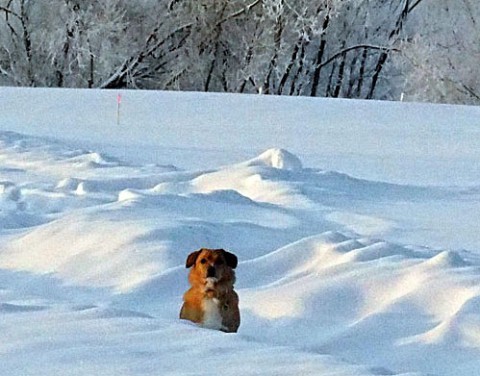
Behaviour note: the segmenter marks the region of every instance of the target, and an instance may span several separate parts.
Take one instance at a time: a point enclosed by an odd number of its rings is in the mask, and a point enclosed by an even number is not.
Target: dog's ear
[[[238,264],[238,260],[237,256],[232,253],[228,252],[229,251],[222,250],[224,255],[225,260],[227,265],[233,269],[235,269],[236,268]]]
[[[187,257],[186,262],[186,268],[190,268],[191,267],[195,264],[197,257],[198,257],[202,250],[200,248],[200,250],[193,252]]]

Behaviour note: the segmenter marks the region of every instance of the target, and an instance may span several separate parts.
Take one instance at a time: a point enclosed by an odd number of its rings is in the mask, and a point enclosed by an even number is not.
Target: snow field
[[[59,132],[54,140],[16,131],[0,131],[0,333],[0,373],[7,375],[158,375],[219,374],[232,375],[408,375],[477,376],[480,369],[480,258],[474,218],[478,212],[478,186],[473,176],[467,186],[415,184],[355,178],[345,173],[310,167],[297,155],[279,147],[244,157],[245,151],[234,150],[226,159],[242,158],[226,163],[222,159],[206,168],[182,168],[196,152],[200,159],[203,151],[188,150],[184,160],[181,147],[160,158],[164,163],[140,163],[134,155],[130,161],[71,142]],[[231,335],[203,329],[177,319],[182,295],[187,288],[186,255],[199,247],[226,248],[238,255],[237,282],[242,318],[239,334]],[[133,148],[142,154],[135,137]]]

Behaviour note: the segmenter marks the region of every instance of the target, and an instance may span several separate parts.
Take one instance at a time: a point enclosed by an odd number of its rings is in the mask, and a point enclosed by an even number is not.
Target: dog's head
[[[221,249],[203,249],[193,252],[187,257],[186,264],[186,268],[192,268],[190,275],[190,282],[193,284],[202,284],[231,281],[232,285],[234,283],[235,275],[233,269],[237,268],[238,260],[234,254]]]

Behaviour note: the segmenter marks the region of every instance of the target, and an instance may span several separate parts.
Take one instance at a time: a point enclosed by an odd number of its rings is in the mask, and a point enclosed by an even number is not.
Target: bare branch
[[[15,17],[20,20],[21,20],[21,16],[17,13],[9,9],[2,6],[0,6],[0,11],[4,12],[7,15],[11,15]]]
[[[473,97],[478,100],[480,100],[480,94],[476,93],[473,89],[465,84],[461,84],[461,85],[467,92],[469,94]]]
[[[218,22],[216,26],[219,26],[224,23],[243,14],[247,13],[250,9],[256,6],[262,2],[264,0],[255,0],[254,2],[239,10],[227,16]]]
[[[193,23],[189,23],[177,28],[164,38],[156,43],[152,44],[151,43],[156,40],[156,34],[158,31],[158,27],[154,29],[148,38],[143,49],[135,55],[124,61],[124,63],[113,74],[98,87],[102,88],[111,88],[126,78],[128,74],[131,74],[145,58],[152,54],[164,45],[165,43],[176,35],[183,32],[188,32],[193,25]]]
[[[319,67],[323,67],[329,64],[336,59],[346,53],[353,50],[360,49],[364,49],[377,50],[385,52],[388,52],[392,51],[396,52],[400,52],[400,50],[396,48],[381,46],[372,45],[366,44],[360,44],[343,49],[333,55],[328,59],[324,61],[319,64]]]
[[[417,0],[413,5],[409,7],[407,13],[411,13],[423,0]]]

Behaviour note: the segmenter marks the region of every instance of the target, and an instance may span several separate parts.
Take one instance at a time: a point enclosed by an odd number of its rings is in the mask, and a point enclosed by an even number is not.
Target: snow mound
[[[247,162],[247,165],[252,166],[265,166],[283,170],[296,171],[302,170],[302,163],[298,157],[291,153],[286,150],[279,148],[273,148],[267,150],[257,157]]]
[[[439,267],[443,268],[460,267],[468,266],[469,264],[462,258],[458,252],[452,251],[443,251],[429,261],[430,265]]]
[[[95,152],[89,152],[84,152],[83,154],[75,156],[69,159],[69,162],[76,164],[85,168],[93,168],[110,167],[114,167],[119,165],[119,161],[114,158]]]

